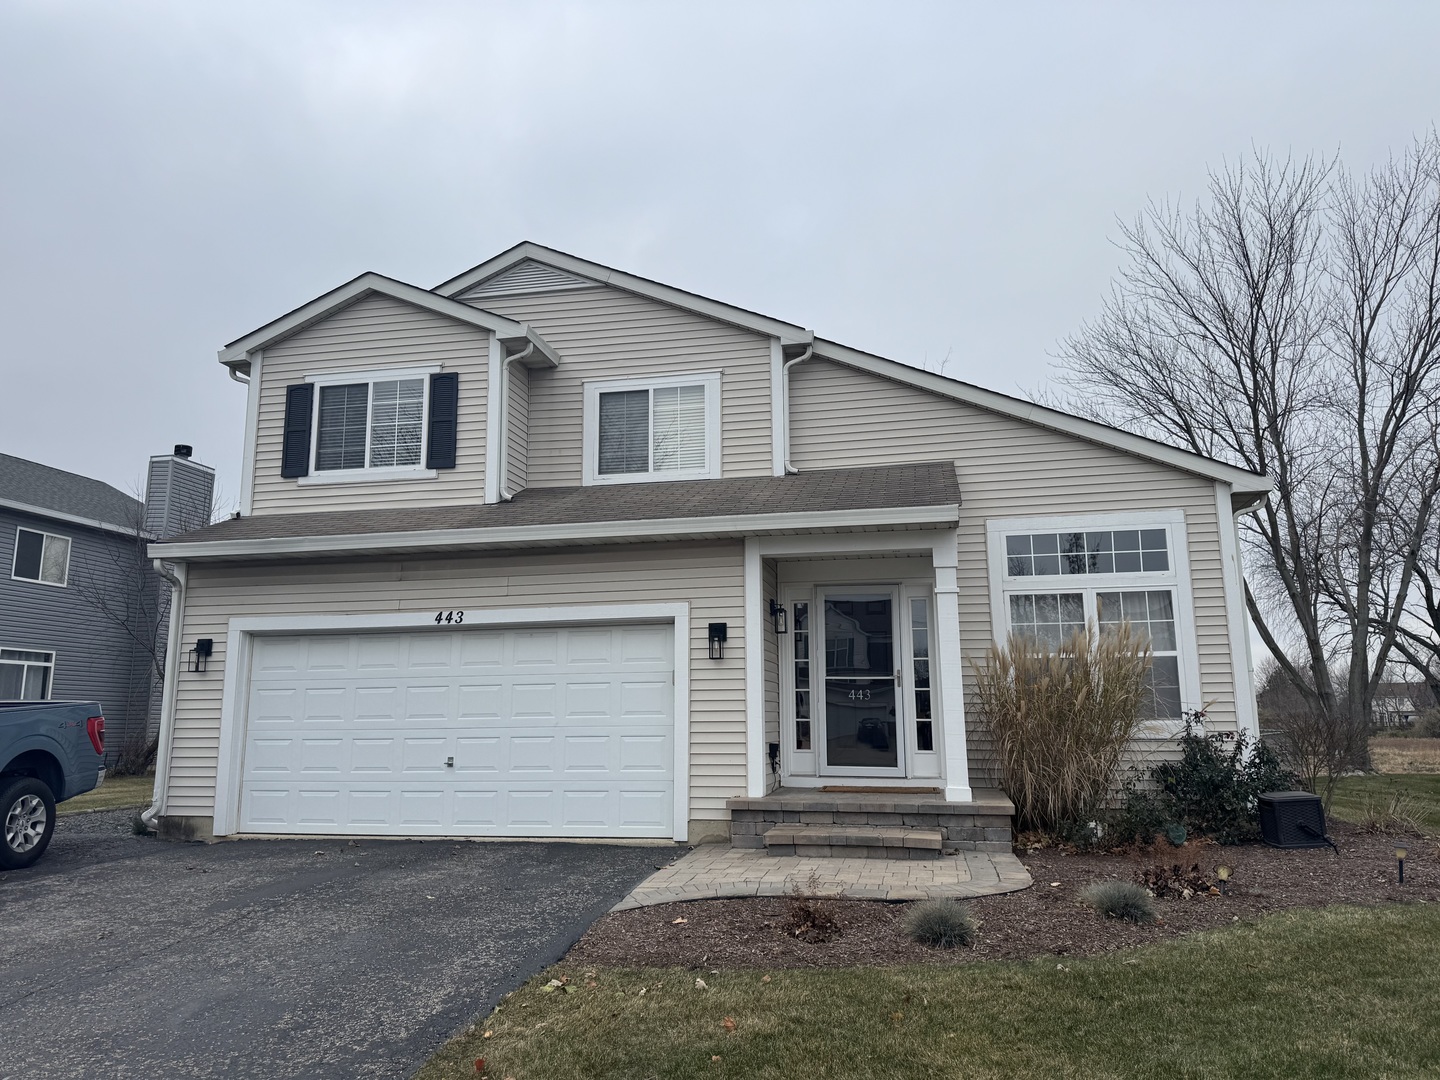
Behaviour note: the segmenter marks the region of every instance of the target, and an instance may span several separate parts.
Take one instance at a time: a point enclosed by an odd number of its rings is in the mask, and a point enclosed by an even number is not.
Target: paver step
[[[939,829],[898,826],[799,824],[774,824],[763,836],[764,845],[770,854],[827,857],[872,858],[939,858],[942,853],[944,833]]]

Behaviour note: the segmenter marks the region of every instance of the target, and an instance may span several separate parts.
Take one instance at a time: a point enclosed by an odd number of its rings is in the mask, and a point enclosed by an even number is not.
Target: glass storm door
[[[905,756],[900,741],[903,725],[899,719],[898,662],[895,627],[896,597],[892,590],[869,589],[822,592],[821,640],[816,658],[823,664],[822,772],[852,775],[903,775]]]

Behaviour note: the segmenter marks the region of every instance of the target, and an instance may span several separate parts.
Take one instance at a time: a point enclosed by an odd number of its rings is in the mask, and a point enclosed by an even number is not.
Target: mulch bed
[[[1025,891],[967,901],[980,923],[980,941],[972,948],[944,950],[918,945],[906,939],[901,924],[908,904],[861,901],[831,901],[840,932],[828,942],[799,941],[785,930],[790,901],[780,898],[696,901],[608,913],[591,927],[564,960],[588,966],[677,966],[697,969],[817,967],[971,962],[1093,955],[1134,947],[1295,907],[1396,902],[1440,902],[1440,846],[1432,839],[1372,835],[1335,821],[1330,832],[1341,852],[1338,858],[1329,848],[1286,852],[1257,844],[1224,847],[1205,841],[1111,854],[1071,853],[1052,847],[1018,853],[1036,883]],[[1160,923],[1144,927],[1102,917],[1078,902],[1077,893],[1085,884],[1104,879],[1134,880],[1143,866],[1178,865],[1187,870],[1195,862],[1211,881],[1217,864],[1234,868],[1228,894],[1157,898]],[[1395,847],[1409,847],[1404,886],[1396,884]]]

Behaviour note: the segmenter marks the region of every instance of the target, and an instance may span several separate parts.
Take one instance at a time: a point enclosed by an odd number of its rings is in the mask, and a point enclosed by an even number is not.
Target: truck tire
[[[56,820],[55,799],[50,789],[43,781],[30,777],[0,778],[0,871],[21,869],[32,865],[43,855],[52,837]]]

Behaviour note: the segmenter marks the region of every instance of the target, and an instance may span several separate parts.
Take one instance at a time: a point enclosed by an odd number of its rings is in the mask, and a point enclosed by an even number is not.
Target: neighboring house
[[[1382,681],[1377,688],[1373,703],[1373,715],[1376,726],[1384,728],[1410,728],[1426,710],[1434,707],[1429,689],[1423,682],[1409,683],[1402,681]]]
[[[1003,806],[988,735],[970,699],[972,664],[1011,629],[1052,641],[1089,620],[1130,620],[1153,637],[1158,710],[1148,735],[1179,731],[1184,711],[1207,707],[1211,729],[1257,730],[1235,519],[1265,499],[1266,477],[819,338],[806,329],[535,245],[522,244],[429,291],[368,273],[225,346],[219,360],[249,385],[241,516],[150,549],[176,567],[184,597],[167,689],[158,814],[219,834],[458,835],[721,838],[737,812],[737,843],[760,844],[750,817],[774,789],[893,788],[954,809]],[[1004,829],[949,834],[948,841],[1004,846]],[[204,672],[177,662],[200,642],[213,650]]]
[[[151,459],[144,503],[103,482],[0,453],[0,565],[7,570],[0,578],[0,700],[97,700],[107,719],[107,765],[113,766],[129,741],[153,729],[159,715],[159,680],[152,650],[163,641],[166,596],[144,550],[146,543],[208,523],[212,471],[188,460],[185,456],[168,455]]]

